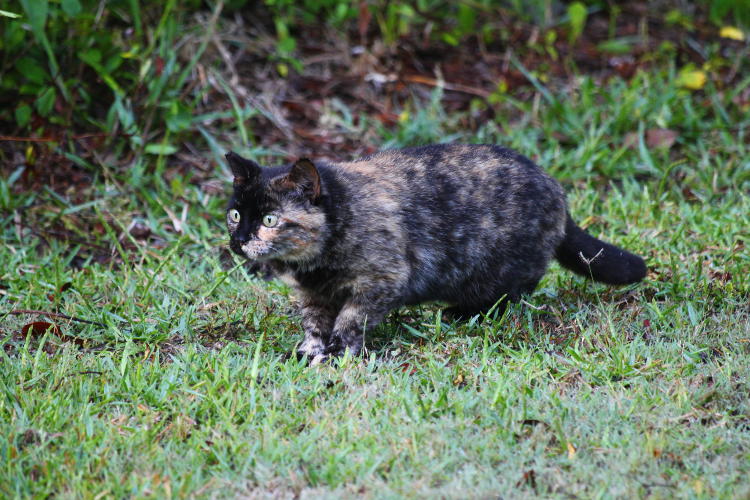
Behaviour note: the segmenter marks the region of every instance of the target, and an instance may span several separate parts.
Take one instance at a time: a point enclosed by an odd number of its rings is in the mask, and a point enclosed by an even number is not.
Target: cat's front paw
[[[304,356],[312,360],[317,356],[324,354],[326,346],[320,337],[308,334],[299,345],[296,352],[298,360],[301,360]]]
[[[298,361],[306,361],[307,365],[312,366],[318,365],[326,362],[332,359],[329,355],[323,353],[323,352],[312,354],[298,350],[295,353]]]
[[[323,354],[332,359],[335,358],[339,358],[343,357],[348,350],[353,356],[359,354],[362,346],[354,345],[348,345],[343,342],[338,338],[333,338],[326,347],[323,351]]]

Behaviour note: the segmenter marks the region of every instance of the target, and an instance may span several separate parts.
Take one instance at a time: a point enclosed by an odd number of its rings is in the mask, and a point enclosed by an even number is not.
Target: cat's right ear
[[[246,159],[231,151],[224,155],[228,163],[234,176],[233,185],[237,186],[246,184],[252,181],[260,174],[261,170],[259,165],[251,160]]]

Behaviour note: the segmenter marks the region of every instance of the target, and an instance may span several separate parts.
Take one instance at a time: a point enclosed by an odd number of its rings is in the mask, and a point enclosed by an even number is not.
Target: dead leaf
[[[744,33],[739,29],[733,26],[725,26],[720,29],[720,37],[740,41],[744,41],[745,37]]]
[[[408,362],[405,362],[398,366],[400,368],[402,372],[412,375],[417,372],[417,369],[412,365]]]
[[[573,444],[571,442],[567,442],[567,446],[568,456],[569,459],[573,459],[575,456],[577,451]]]
[[[650,129],[645,132],[644,142],[648,149],[668,149],[672,147],[679,136],[677,132],[670,129],[659,128],[655,129]],[[639,136],[638,132],[630,132],[624,135],[623,145],[625,148],[636,149],[638,148],[639,140]]]
[[[615,56],[610,58],[608,62],[609,66],[613,68],[622,78],[629,79],[633,76],[638,68],[638,64],[633,56],[629,55],[624,55],[622,56]]]
[[[659,128],[657,129],[651,129],[647,130],[645,140],[646,144],[649,149],[660,149],[658,148],[668,149],[672,147],[679,135],[676,131],[669,129]]]
[[[687,186],[684,186],[681,191],[686,201],[694,201],[698,200],[698,196]]]
[[[691,90],[701,90],[705,85],[707,80],[707,76],[705,72],[701,70],[683,70],[678,74],[676,81],[677,86]]]
[[[57,296],[61,296],[63,292],[67,290],[72,286],[71,282],[66,282],[59,288],[56,294],[55,293],[51,293],[47,295],[48,299],[52,302],[54,302]]]
[[[144,240],[148,238],[152,233],[151,229],[147,225],[142,222],[137,220],[133,220],[129,226],[128,231],[131,236],[137,240]]]
[[[536,490],[536,486],[535,471],[531,469],[524,472],[521,479],[517,482],[516,487],[520,487],[524,485],[529,485],[532,489]]]
[[[726,272],[713,270],[709,272],[709,275],[712,279],[717,280],[723,283],[726,283],[732,280],[732,273]]]
[[[42,321],[37,321],[24,325],[21,330],[21,333],[25,336],[30,334],[37,337],[44,335],[48,331],[56,335],[61,335],[60,329],[54,324],[48,322]]]

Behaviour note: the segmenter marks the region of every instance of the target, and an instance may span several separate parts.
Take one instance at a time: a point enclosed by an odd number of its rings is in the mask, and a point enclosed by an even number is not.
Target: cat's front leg
[[[312,362],[319,361],[325,356],[325,351],[330,338],[336,316],[335,311],[328,306],[320,304],[308,298],[303,298],[301,303],[300,312],[302,316],[302,324],[304,332],[304,339],[299,345],[296,352],[298,359],[307,356],[308,360]]]
[[[354,354],[358,354],[362,349],[364,342],[364,336],[366,329],[375,328],[389,311],[388,305],[382,301],[359,298],[347,301],[337,315],[331,336],[325,351],[327,356],[342,356],[348,348]]]

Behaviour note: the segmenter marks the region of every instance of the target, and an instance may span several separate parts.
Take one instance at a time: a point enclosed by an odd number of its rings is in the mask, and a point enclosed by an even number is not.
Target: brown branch
[[[434,78],[421,75],[407,75],[401,78],[407,82],[416,83],[436,87],[441,87],[447,90],[452,91],[460,92],[485,98],[487,98],[491,93],[483,89],[456,83],[442,82]]]
[[[30,137],[8,136],[0,136],[0,141],[27,142],[59,142],[65,139],[62,137]],[[84,134],[79,134],[71,136],[70,139],[74,140],[78,140],[101,137],[106,137],[114,134],[107,133],[88,133]],[[129,137],[133,135],[128,133],[119,133],[114,135],[125,137]]]
[[[27,142],[52,142],[57,141],[57,139],[49,137],[36,138],[30,137],[1,136],[0,137],[0,141],[4,141]]]

